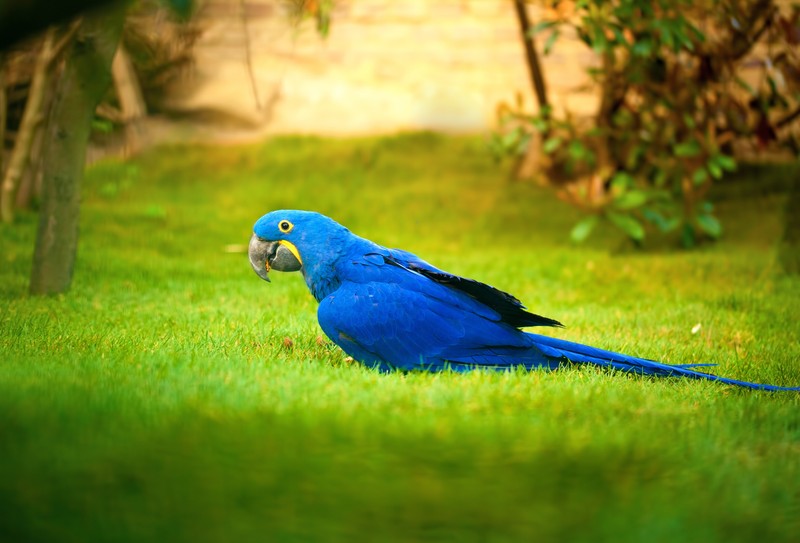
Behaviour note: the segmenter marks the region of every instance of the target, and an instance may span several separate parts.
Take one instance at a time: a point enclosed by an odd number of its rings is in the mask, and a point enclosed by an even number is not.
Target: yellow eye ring
[[[287,233],[291,232],[294,227],[294,226],[290,221],[286,220],[281,220],[278,225],[279,230],[283,233]]]

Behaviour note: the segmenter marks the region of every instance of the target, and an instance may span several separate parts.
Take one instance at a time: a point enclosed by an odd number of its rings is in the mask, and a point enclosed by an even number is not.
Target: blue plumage
[[[800,387],[781,387],[728,379],[691,369],[706,364],[668,365],[520,330],[527,326],[562,326],[557,321],[528,312],[516,298],[491,286],[441,271],[408,252],[385,248],[354,234],[328,217],[308,211],[281,210],[268,213],[256,222],[250,246],[250,260],[256,272],[267,281],[270,268],[287,271],[300,269],[312,294],[319,303],[318,321],[325,334],[349,355],[367,365],[386,371],[396,370],[465,371],[477,368],[506,369],[515,367],[556,369],[567,361],[592,364],[647,375],[684,377],[711,380],[761,390],[800,390]]]

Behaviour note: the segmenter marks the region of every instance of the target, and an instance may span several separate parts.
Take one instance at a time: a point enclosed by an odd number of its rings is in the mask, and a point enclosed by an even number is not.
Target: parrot
[[[442,271],[408,251],[387,248],[352,233],[344,226],[319,212],[298,210],[275,210],[264,215],[255,222],[248,249],[249,262],[259,278],[270,282],[269,271],[301,272],[309,291],[318,303],[317,316],[319,325],[327,337],[353,359],[382,372],[405,371],[446,371],[463,372],[477,369],[506,370],[517,368],[554,370],[566,364],[588,364],[646,375],[710,380],[752,389],[772,391],[800,391],[800,387],[786,387],[742,381],[695,370],[712,364],[670,365],[522,330],[527,327],[563,327],[557,320],[529,312],[516,297],[485,283]]]

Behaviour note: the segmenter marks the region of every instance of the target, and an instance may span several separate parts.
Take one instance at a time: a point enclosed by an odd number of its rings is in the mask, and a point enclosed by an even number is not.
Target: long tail
[[[561,359],[565,357],[572,362],[592,364],[645,375],[668,376],[674,376],[710,380],[752,389],[772,391],[800,391],[800,387],[786,387],[742,381],[718,376],[693,370],[690,368],[705,366],[713,366],[714,364],[669,365],[646,359],[638,358],[577,343],[536,334],[527,333],[547,358]]]

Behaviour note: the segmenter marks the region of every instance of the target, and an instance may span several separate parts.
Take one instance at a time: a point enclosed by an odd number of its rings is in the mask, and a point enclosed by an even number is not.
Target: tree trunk
[[[4,168],[5,138],[7,119],[7,102],[6,83],[5,78],[6,74],[5,57],[4,53],[0,50],[0,178],[3,178]]]
[[[121,4],[87,16],[82,23],[66,54],[66,64],[55,95],[50,117],[44,152],[47,157],[43,172],[43,190],[30,287],[31,294],[52,294],[66,291],[70,287],[77,250],[79,217],[80,190],[92,120],[97,106],[111,82],[110,65],[120,37],[124,20],[125,7]]]
[[[527,12],[524,0],[514,0],[515,10],[522,35],[532,85],[534,89],[540,109],[545,109],[549,105],[544,77],[535,46],[534,38],[528,34],[532,27]]]
[[[532,27],[528,15],[524,0],[514,0],[515,11],[522,36],[530,78],[540,111],[548,112],[549,104],[545,81],[535,44],[534,38],[528,34]],[[525,154],[520,157],[514,166],[512,177],[516,179],[528,179],[534,176],[536,172],[543,169],[542,161],[547,161],[548,157],[541,151],[541,145],[547,135],[536,132],[529,142]]]

